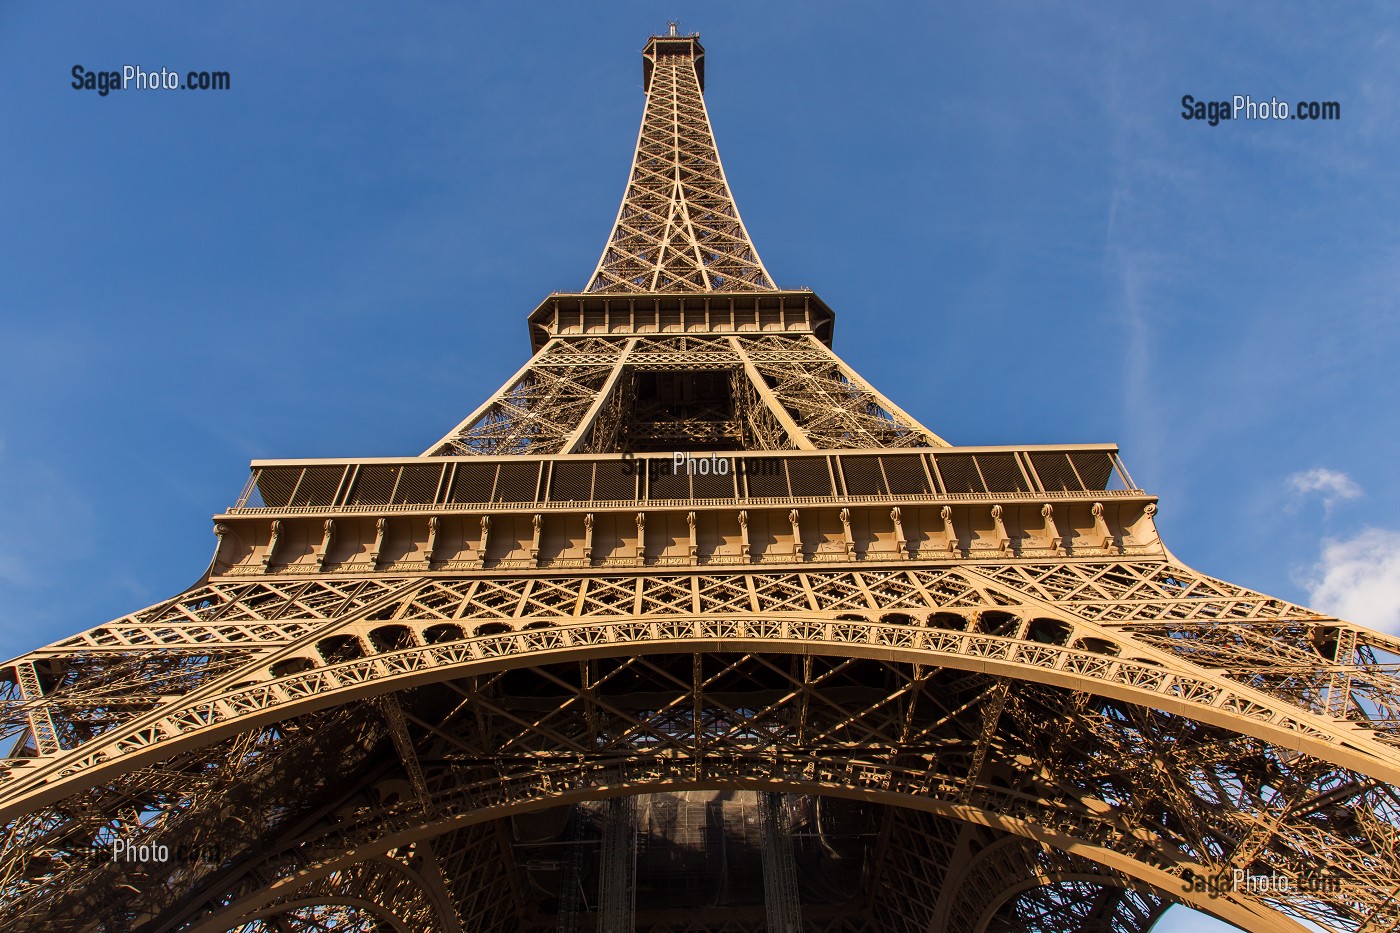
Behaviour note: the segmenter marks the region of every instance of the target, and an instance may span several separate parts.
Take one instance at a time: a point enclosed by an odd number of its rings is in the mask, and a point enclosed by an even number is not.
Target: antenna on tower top
[[[674,21],[668,21],[669,36],[673,37],[677,36],[678,22]]]

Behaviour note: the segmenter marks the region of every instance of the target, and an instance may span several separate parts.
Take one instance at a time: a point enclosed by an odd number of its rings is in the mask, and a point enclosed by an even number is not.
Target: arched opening
[[[454,877],[457,913],[483,919],[472,929],[493,933],[512,931],[522,911],[543,929],[604,927],[610,899],[621,901],[637,930],[670,930],[669,919],[685,915],[688,930],[728,930],[733,916],[764,915],[774,894],[789,896],[780,910],[801,923],[790,928],[850,931],[873,929],[956,929],[984,933],[1146,933],[1174,899],[1172,892],[1145,884],[1114,868],[1005,830],[920,808],[792,788],[771,792],[739,784],[725,787],[653,788],[625,796],[576,796],[513,809],[484,821],[426,826],[418,842],[438,853],[470,851],[471,857],[452,861],[468,878]],[[348,852],[339,871],[311,871],[306,888],[292,890],[293,903],[305,903],[312,891],[340,892],[358,877],[360,864]],[[413,797],[406,784],[384,799],[390,805]],[[608,881],[606,865],[627,865],[624,879]]]
[[[1097,672],[1092,688],[1002,679],[988,672],[996,657],[986,653],[966,667],[898,660],[886,643],[862,642],[861,653],[803,652],[767,653],[761,641],[738,646],[733,635],[725,651],[636,651],[560,653],[519,666],[493,658],[485,669],[449,673],[455,655],[482,657],[486,651],[423,651],[424,665],[403,665],[422,678],[399,688],[391,705],[361,691],[336,709],[355,730],[374,729],[368,743],[335,743],[334,774],[350,796],[326,812],[371,815],[380,806],[433,814],[449,832],[486,821],[622,795],[694,794],[694,808],[658,806],[635,836],[670,853],[645,865],[695,864],[705,892],[743,890],[743,884],[674,845],[670,827],[689,825],[697,837],[730,834],[734,866],[756,823],[729,812],[739,791],[791,795],[783,811],[792,822],[799,881],[825,893],[853,889],[843,878],[861,878],[860,896],[836,903],[803,893],[812,910],[867,909],[878,900],[866,875],[842,871],[868,862],[864,839],[890,839],[916,821],[907,812],[928,813],[962,833],[969,824],[1053,846],[1065,838],[1085,840],[1069,850],[1121,872],[1151,869],[1098,843],[1110,814],[1094,803],[1095,788],[1124,774],[1121,761],[1088,741],[1080,754],[1072,735],[1057,754],[1073,765],[1062,772],[1075,786],[1050,806],[1025,793],[1042,787],[1046,723],[1062,717],[1072,691],[1082,694],[1074,719],[1088,723],[1080,738],[1125,730],[1157,740],[1174,736],[1182,718],[1143,706],[1125,717],[1125,703],[1096,692],[1111,685]],[[872,827],[870,819],[801,809],[803,794],[902,808],[894,823]],[[275,733],[293,742],[326,735],[328,730],[297,712]],[[945,869],[990,840],[958,839],[932,862]],[[1016,647],[972,633],[950,640],[914,631],[921,643],[977,642],[1004,651]],[[359,852],[308,840],[290,857],[301,873],[305,851]],[[522,849],[509,853],[533,864],[564,862],[548,853]],[[371,793],[387,779],[401,782],[397,805]],[[1274,754],[1266,764],[1274,781],[1286,772],[1292,759]],[[817,839],[823,855],[803,869],[807,838]],[[1238,783],[1236,759],[1220,759],[1223,778]],[[386,851],[367,836],[355,844],[377,857]],[[405,713],[395,733],[388,712],[395,705]],[[996,723],[994,740],[979,739],[988,722]],[[567,853],[571,839],[544,840]],[[327,677],[355,689],[364,680]],[[367,672],[388,667],[376,662],[356,667]],[[1153,820],[1175,821],[1170,812],[1151,814]],[[803,756],[773,752],[803,746]],[[355,788],[355,774],[376,782]],[[918,859],[925,889],[933,885]],[[338,822],[316,830],[338,834]],[[922,929],[940,928],[928,916]]]
[[[382,626],[371,631],[369,637],[371,645],[379,652],[390,652],[415,646],[416,642],[412,630],[406,625],[395,624]]]
[[[447,642],[464,640],[466,636],[461,626],[450,623],[442,623],[429,626],[423,630],[424,641],[428,644],[435,644]]]
[[[304,657],[297,656],[278,661],[271,665],[270,670],[273,677],[279,678],[291,676],[311,669],[316,666],[313,661]]]
[[[1073,647],[1094,653],[1110,656],[1118,656],[1120,652],[1120,646],[1113,642],[1098,637],[1083,637],[1076,640]]]
[[[1016,637],[1020,626],[1020,618],[1013,613],[999,610],[985,610],[979,616],[978,631],[988,634],[1006,637]]]
[[[364,650],[363,646],[358,638],[350,635],[334,635],[321,640],[316,645],[317,651],[327,663],[335,663],[353,660],[364,657]]]
[[[928,627],[956,631],[965,631],[967,620],[962,614],[944,611],[939,611],[931,614],[928,618]]]
[[[1034,618],[1029,623],[1026,636],[1029,640],[1043,644],[1058,645],[1064,645],[1071,632],[1071,627],[1066,623],[1059,620],[1046,618]]]

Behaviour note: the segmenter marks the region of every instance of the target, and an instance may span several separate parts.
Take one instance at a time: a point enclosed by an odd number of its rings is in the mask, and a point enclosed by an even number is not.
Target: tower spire
[[[775,290],[775,286],[746,231],[726,181],[704,102],[704,50],[696,36],[681,37],[673,21],[666,36],[652,36],[644,51],[644,77],[647,99],[630,177],[614,226],[596,269],[586,287],[586,292],[687,292]]]

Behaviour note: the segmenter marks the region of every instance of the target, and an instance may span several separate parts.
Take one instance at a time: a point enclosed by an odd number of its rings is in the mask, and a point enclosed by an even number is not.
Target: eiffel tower
[[[532,355],[495,395],[417,458],[256,461],[236,503],[215,519],[216,553],[199,583],[176,597],[6,662],[0,787],[0,928],[42,931],[428,931],[960,933],[1147,930],[1170,904],[1183,903],[1251,931],[1396,931],[1400,915],[1400,640],[1198,573],[1171,556],[1155,529],[1156,498],[1135,485],[1113,445],[951,446],[882,394],[832,352],[834,313],[813,291],[776,288],[730,197],[704,104],[704,48],[672,28],[644,48],[645,110],[629,182],[603,255],[583,292],[550,295],[528,316]]]

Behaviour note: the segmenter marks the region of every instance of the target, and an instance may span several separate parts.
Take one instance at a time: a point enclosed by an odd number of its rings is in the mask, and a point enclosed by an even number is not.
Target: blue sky
[[[611,2],[607,4],[27,4],[0,5],[0,218],[0,655],[11,656],[172,595],[202,573],[214,545],[208,517],[233,502],[253,457],[414,455],[513,373],[529,352],[524,317],[548,291],[581,289],[596,261],[621,195],[643,102],[639,49],[671,17],[707,45],[707,98],[730,182],[757,247],[780,286],[811,286],[838,312],[837,351],[906,409],[954,444],[1118,442],[1137,483],[1163,497],[1159,525],[1176,555],[1203,572],[1400,629],[1400,375],[1400,14],[1389,4],[956,5]],[[1181,95],[1213,100],[1238,95],[1341,102],[1341,121],[1204,123],[1181,119]],[[71,67],[229,70],[229,92],[78,92],[70,87]]]

